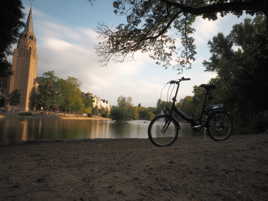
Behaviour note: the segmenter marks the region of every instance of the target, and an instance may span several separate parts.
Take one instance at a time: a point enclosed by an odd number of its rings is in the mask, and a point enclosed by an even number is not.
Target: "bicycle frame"
[[[204,128],[204,133],[207,132],[209,137],[215,141],[222,141],[228,139],[231,135],[233,126],[232,125],[232,121],[229,115],[224,109],[223,104],[218,104],[210,105],[207,107],[210,90],[215,89],[215,85],[211,84],[203,84],[199,86],[206,90],[205,96],[203,100],[202,106],[202,110],[200,114],[198,119],[195,119],[176,107],[176,101],[181,81],[191,80],[188,78],[183,77],[178,80],[172,80],[167,83],[172,84],[177,84],[175,95],[172,99],[172,104],[171,108],[164,108],[164,114],[157,115],[150,123],[148,129],[148,135],[151,142],[155,145],[161,147],[168,146],[174,143],[177,139],[180,127],[178,116],[187,122],[191,123],[192,129],[199,131]],[[205,115],[205,118],[202,117]]]
[[[178,108],[176,106],[177,97],[180,85],[180,80],[177,84],[177,86],[175,94],[173,98],[172,99],[172,106],[170,111],[170,115],[173,116],[174,116],[174,112],[183,119],[188,122],[193,126],[201,122],[202,119],[205,112],[205,110],[207,103],[208,95],[208,91],[206,91],[206,92],[202,107],[202,110],[198,119],[194,119],[194,118],[189,116],[181,110]]]

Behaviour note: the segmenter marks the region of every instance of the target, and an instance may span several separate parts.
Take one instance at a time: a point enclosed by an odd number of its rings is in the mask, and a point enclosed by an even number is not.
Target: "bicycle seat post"
[[[180,82],[175,83],[177,84],[177,88],[174,96],[172,99],[175,105],[176,101],[178,92],[180,84]]]

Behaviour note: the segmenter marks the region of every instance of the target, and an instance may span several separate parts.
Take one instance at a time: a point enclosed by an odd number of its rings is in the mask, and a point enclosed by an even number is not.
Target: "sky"
[[[113,27],[125,21],[125,17],[117,16],[113,13],[112,0],[98,0],[91,4],[86,0],[36,0],[32,3],[34,30],[37,38],[38,58],[38,75],[48,71],[54,71],[57,76],[64,78],[71,76],[77,78],[80,82],[82,91],[92,93],[100,98],[108,100],[112,105],[116,105],[118,96],[132,97],[132,101],[134,105],[151,106],[155,106],[158,99],[166,97],[161,90],[168,81],[180,78],[182,76],[191,78],[191,81],[184,82],[181,86],[178,99],[182,98],[188,95],[192,95],[193,86],[208,82],[212,78],[217,75],[212,72],[205,72],[202,62],[210,58],[208,43],[217,33],[221,32],[225,34],[229,33],[233,25],[242,22],[244,17],[227,16],[216,21],[210,21],[199,18],[195,22],[194,26],[196,30],[194,34],[197,51],[196,60],[193,64],[191,69],[184,72],[178,75],[176,69],[172,68],[164,69],[163,67],[156,65],[154,61],[145,54],[138,53],[133,60],[120,63],[111,62],[107,66],[103,66],[100,62],[95,50],[97,44],[100,39],[96,31],[98,24],[105,24]],[[25,18],[25,22],[29,11],[30,5],[29,0],[23,0]]]

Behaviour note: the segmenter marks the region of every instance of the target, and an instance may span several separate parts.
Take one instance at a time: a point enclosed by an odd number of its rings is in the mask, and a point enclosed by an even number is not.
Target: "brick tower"
[[[32,9],[30,9],[25,29],[22,34],[18,42],[17,47],[14,51],[13,57],[12,70],[13,74],[10,78],[9,87],[9,94],[15,90],[19,90],[21,99],[20,100],[20,104],[13,109],[21,111],[29,111],[29,107],[31,94],[34,89],[35,91],[35,85],[37,74],[37,55],[36,38],[33,29],[32,13]]]

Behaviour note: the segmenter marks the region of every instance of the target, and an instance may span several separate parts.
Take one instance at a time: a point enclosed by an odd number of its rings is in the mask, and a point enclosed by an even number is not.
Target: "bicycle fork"
[[[164,133],[166,132],[170,124],[171,120],[171,119],[168,118],[166,119],[165,120],[164,126],[161,128],[161,132]]]

